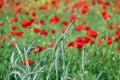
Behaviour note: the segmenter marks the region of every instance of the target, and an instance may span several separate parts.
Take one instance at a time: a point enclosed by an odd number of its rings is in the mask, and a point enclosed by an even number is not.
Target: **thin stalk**
[[[55,55],[55,63],[56,75],[56,80],[59,80],[58,69],[58,59],[59,49],[58,47]]]
[[[70,63],[72,59],[73,53],[70,57],[70,58],[66,67],[65,76],[64,75],[65,79],[66,80],[68,79],[66,78],[68,73],[68,69],[70,65]]]
[[[61,53],[62,65],[63,71],[65,70],[65,66],[64,53],[64,47],[65,49],[64,42],[64,38],[61,42]]]
[[[40,70],[44,69],[43,68],[43,67],[39,70],[41,71],[31,72],[24,76],[21,80],[25,80],[29,75],[35,74],[40,72],[44,72]]]
[[[22,53],[17,44],[15,46],[17,49],[20,56],[23,62],[23,57]]]
[[[65,33],[62,33],[64,34],[60,36],[56,42],[53,50],[53,55],[55,54],[55,51],[59,43],[64,37],[68,32],[71,27],[71,26],[74,22],[76,20],[73,20],[68,26]],[[53,57],[52,61],[54,58],[55,57]]]
[[[26,63],[27,73],[31,72],[30,71],[30,67],[28,61],[27,52],[26,54],[26,49],[24,48],[25,57]]]
[[[82,80],[84,80],[84,49],[82,49]]]
[[[102,70],[97,77],[96,80],[100,80],[99,79],[102,74]]]

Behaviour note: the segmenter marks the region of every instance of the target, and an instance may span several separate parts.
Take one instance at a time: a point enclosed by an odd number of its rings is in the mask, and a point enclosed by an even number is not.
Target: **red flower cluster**
[[[87,2],[83,1],[79,1],[81,2],[78,2],[78,6],[81,8],[80,11],[81,14],[86,14],[89,10]]]
[[[44,5],[40,5],[39,8],[39,10],[47,10],[48,8],[48,6]]]
[[[43,29],[43,31],[42,29],[40,33],[45,36],[49,35],[48,34],[48,32],[47,31]]]
[[[51,6],[54,8],[59,8],[59,4],[60,0],[51,0]]]
[[[44,29],[40,30],[40,28],[35,28],[33,29],[34,33],[39,33],[39,34],[47,36],[48,34],[49,33],[45,30]]]
[[[50,24],[55,24],[59,22],[60,18],[58,16],[54,15],[54,16],[50,18],[49,23]]]
[[[106,20],[110,19],[110,15],[106,14],[108,13],[103,10],[101,14],[102,14],[102,17]]]
[[[22,64],[25,65],[26,65],[28,59],[28,63],[31,67],[33,63],[33,60],[30,58],[29,58],[26,60],[27,59],[23,60]]]
[[[14,15],[16,16],[22,11],[22,7],[18,7],[16,10]]]
[[[75,42],[73,41],[68,41],[70,42],[66,42],[67,46],[71,47],[75,47]]]
[[[79,49],[83,48],[84,44],[84,42],[83,42],[81,37],[76,37],[76,45]]]
[[[31,25],[33,23],[29,20],[25,20],[21,25],[24,29],[25,28]]]
[[[87,44],[94,42],[93,41],[91,38],[86,36],[87,37],[76,37],[75,43],[74,41],[67,42],[67,46],[75,47],[75,46],[80,49],[83,48],[84,45]]]
[[[97,37],[97,32],[94,30],[88,30],[87,33],[88,36],[95,38]]]
[[[0,10],[2,8],[4,4],[4,0],[0,0]]]
[[[46,49],[44,48],[46,47],[40,46],[36,46],[31,50],[36,53],[36,52],[40,52]]]
[[[15,31],[17,32],[13,31],[15,32],[9,32],[8,35],[11,36],[21,37],[24,33],[23,31]]]
[[[115,40],[116,42],[120,42],[120,28],[118,29],[114,32],[115,36]]]

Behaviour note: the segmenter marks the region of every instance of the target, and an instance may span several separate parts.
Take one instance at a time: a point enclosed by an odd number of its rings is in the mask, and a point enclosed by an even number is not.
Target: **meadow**
[[[9,1],[5,0],[0,0],[0,80],[120,80],[120,22],[120,0],[24,0],[14,0]]]

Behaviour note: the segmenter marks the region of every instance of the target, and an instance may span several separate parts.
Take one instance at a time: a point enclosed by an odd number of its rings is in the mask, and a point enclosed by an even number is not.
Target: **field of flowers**
[[[0,80],[120,80],[120,0],[0,0]]]

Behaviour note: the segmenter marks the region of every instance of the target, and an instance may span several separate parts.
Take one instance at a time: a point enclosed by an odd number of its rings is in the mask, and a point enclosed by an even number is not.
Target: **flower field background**
[[[120,80],[120,0],[0,0],[0,80]]]

